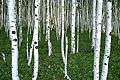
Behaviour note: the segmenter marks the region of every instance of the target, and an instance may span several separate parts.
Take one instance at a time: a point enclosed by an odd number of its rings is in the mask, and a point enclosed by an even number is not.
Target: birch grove
[[[87,80],[85,79],[92,80],[115,80],[119,79],[119,67],[118,63],[120,59],[119,57],[120,43],[120,4],[119,0],[0,0],[0,80],[10,80],[8,79],[16,80],[20,80],[18,79],[25,80],[29,79],[36,80],[64,80],[62,79],[71,80],[82,80],[80,79]]]

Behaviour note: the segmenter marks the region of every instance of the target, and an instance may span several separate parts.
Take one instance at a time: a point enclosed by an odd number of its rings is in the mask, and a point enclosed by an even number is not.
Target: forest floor
[[[53,32],[51,33],[51,37],[53,56],[52,54],[49,58],[48,54],[47,41],[46,43],[44,35],[42,33],[41,41],[39,41],[39,68],[38,79],[36,80],[64,80],[64,74],[63,69],[64,71],[64,66],[62,58],[60,44],[60,40],[57,40],[56,37],[55,32]],[[83,32],[85,33],[80,33],[79,53],[74,54],[70,54],[70,52],[69,50],[68,57],[68,74],[71,79],[72,80],[93,80],[93,61],[94,55],[92,50],[91,49],[91,38],[89,38],[89,36],[87,32]],[[0,30],[0,80],[12,80],[11,75],[11,49],[9,37],[7,37],[7,33],[6,35],[4,28],[3,30]],[[120,80],[120,45],[118,45],[118,40],[113,34],[112,39],[111,54],[110,58],[109,67],[108,80]],[[32,63],[29,67],[27,64],[26,49],[26,29],[23,29],[23,40],[22,45],[19,49],[19,74],[20,80],[31,80],[32,78],[33,67],[33,63],[34,57],[32,59]],[[101,46],[100,61],[100,73],[101,71],[103,58],[104,52],[105,38],[105,34],[102,34]],[[6,56],[6,64],[3,60],[2,56],[2,52],[4,52]],[[69,48],[70,46],[70,38],[69,40]],[[31,41],[29,41],[29,46],[31,43]],[[29,36],[29,39],[31,39],[31,36]],[[70,51],[70,48],[69,49]]]

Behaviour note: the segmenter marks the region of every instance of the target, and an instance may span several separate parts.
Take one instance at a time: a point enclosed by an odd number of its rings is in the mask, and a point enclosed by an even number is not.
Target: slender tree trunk
[[[72,20],[71,33],[71,53],[75,53],[75,22],[76,10],[76,0],[72,0]]]
[[[60,5],[60,0],[58,0],[58,28],[59,32],[58,30],[59,39],[61,35],[61,18]]]
[[[96,0],[93,0],[93,11],[92,15],[93,13],[92,18],[92,48],[96,47],[95,46],[95,31],[96,27],[95,23],[96,19]]]
[[[12,49],[11,47],[12,53],[12,79],[15,80],[19,80],[18,71],[18,42],[17,35],[16,24],[15,26],[16,22],[16,18],[15,13],[16,13],[15,6],[15,0],[8,0],[8,10],[9,20],[10,30],[10,34],[11,38],[10,36],[11,40],[11,45]]]
[[[45,19],[46,21],[46,9],[45,0],[43,0],[43,8],[42,6],[43,12],[43,34],[45,34],[45,28],[46,30],[45,25],[46,27],[45,23],[46,25]]]
[[[64,55],[65,57],[64,52],[64,0],[62,0],[62,4],[61,5],[62,9],[61,10],[62,22],[62,31],[61,44],[61,49],[63,61],[64,63],[65,60]]]
[[[48,55],[50,56],[52,53],[52,45],[50,39],[50,20],[49,7],[49,0],[47,0],[47,9],[46,22],[46,36],[48,43]]]
[[[99,80],[99,62],[100,54],[100,50],[101,36],[101,32],[102,18],[102,4],[103,0],[97,0],[97,13],[96,26],[96,31],[95,35],[96,33],[95,38],[95,43],[94,56],[94,80]]]
[[[61,44],[61,51],[64,65],[64,69],[65,77],[63,78],[68,78],[66,79],[71,80],[67,74],[67,61],[68,47],[68,38],[66,34],[66,53],[64,49],[65,47],[64,48],[65,35],[65,28],[64,23],[65,19],[64,14],[65,16],[64,5],[64,0],[62,0],[61,7],[62,7],[61,10],[62,21],[61,19],[62,23],[62,31]],[[66,32],[67,34],[67,30],[66,28]]]
[[[4,5],[3,7],[3,0],[1,0],[1,1],[0,5],[1,3],[0,9],[1,13],[0,11],[0,29],[2,29],[3,23],[3,13],[4,15],[3,9]]]
[[[79,9],[77,9],[77,48],[76,52],[78,53],[79,47],[79,23],[80,25],[79,21],[80,23],[79,18],[80,15],[79,14]]]
[[[34,70],[32,80],[37,80],[38,70],[38,61],[39,63],[38,58],[38,34],[39,20],[39,9],[40,5],[39,7],[40,3],[39,0],[35,0],[35,19],[34,32]]]
[[[30,53],[29,51],[30,54],[28,56],[28,65],[29,67],[32,59],[33,48],[34,50],[33,46],[34,48],[34,36],[33,34],[32,44],[31,42]],[[28,43],[27,42],[27,44],[28,44]]]
[[[106,35],[106,39],[105,48],[105,52],[103,62],[102,72],[101,76],[101,80],[107,80],[108,68],[108,64],[110,56],[111,44],[111,32],[112,28],[111,30],[111,25],[112,11],[112,2],[109,0],[107,0],[107,5],[106,3],[107,8],[106,6],[107,10],[107,14],[105,15],[107,15],[106,19],[107,17],[107,22]]]
[[[22,0],[19,0],[19,24],[18,22],[19,30],[19,47],[21,47],[22,39],[23,41],[22,32],[22,13],[21,15],[22,9]]]

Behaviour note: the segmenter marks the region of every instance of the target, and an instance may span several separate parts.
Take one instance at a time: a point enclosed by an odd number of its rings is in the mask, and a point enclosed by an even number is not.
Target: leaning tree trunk
[[[110,15],[112,15],[112,11],[111,6],[112,8],[112,2],[109,0],[107,0],[107,5],[106,3],[107,8],[106,6],[107,10],[107,14],[105,15],[107,15],[106,19],[107,17],[107,22],[106,35],[106,39],[105,48],[105,52],[104,56],[103,63],[102,71],[101,80],[107,80],[108,68],[108,64],[110,56],[111,42],[111,29],[112,31],[111,26],[111,20],[112,16]]]
[[[75,53],[75,22],[76,10],[76,0],[72,0],[72,20],[71,33],[71,53]]]
[[[99,64],[100,50],[101,36],[101,32],[102,18],[102,4],[103,0],[97,0],[97,13],[96,18],[97,16],[96,21],[96,31],[95,35],[96,33],[95,38],[95,43],[94,56],[94,80],[99,80]]]
[[[11,45],[12,49],[11,47],[12,53],[12,79],[15,80],[19,80],[18,71],[18,41],[17,36],[16,23],[16,17],[15,12],[16,14],[15,7],[15,0],[8,0],[8,12],[9,18],[10,32]]]
[[[66,53],[64,49],[65,33],[65,28],[64,23],[65,19],[64,14],[65,16],[64,12],[65,14],[64,7],[64,0],[61,1],[61,8],[62,6],[61,11],[62,21],[61,19],[62,23],[61,22],[62,26],[61,24],[62,28],[62,32],[61,43],[61,51],[64,65],[64,69],[65,77],[63,77],[68,79],[66,80],[70,80],[69,76],[67,74],[67,61],[68,47],[68,37],[66,35]],[[67,31],[66,30],[66,32],[67,32]]]

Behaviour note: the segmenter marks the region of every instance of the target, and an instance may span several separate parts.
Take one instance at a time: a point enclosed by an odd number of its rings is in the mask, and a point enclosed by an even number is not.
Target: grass
[[[64,80],[64,75],[63,71],[64,69],[64,65],[62,59],[61,51],[60,46],[60,40],[57,40],[56,37],[55,32],[52,32],[51,35],[51,39],[53,51],[53,55],[49,57],[48,54],[47,43],[45,40],[45,35],[42,34],[41,41],[39,41],[39,67],[38,80]],[[93,61],[94,56],[93,51],[90,51],[91,45],[91,38],[89,38],[89,36],[87,32],[83,32],[85,33],[80,33],[79,53],[73,54],[68,53],[68,74],[72,80],[93,80]],[[9,38],[3,28],[1,31],[0,29],[0,80],[9,80],[13,79],[11,77],[11,48]],[[112,39],[111,54],[110,58],[109,67],[108,80],[120,80],[120,52],[120,48],[117,42],[117,39],[113,34]],[[20,80],[31,80],[32,76],[33,68],[33,60],[31,66],[27,66],[26,49],[26,29],[23,29],[23,40],[21,48],[19,48],[19,74]],[[105,34],[102,34],[101,44],[100,63],[100,70],[101,72],[102,63],[104,52],[105,38]],[[1,53],[4,52],[6,56],[7,64],[4,64]],[[69,40],[69,48],[70,46],[70,39]],[[31,38],[31,36],[28,37]],[[70,53],[70,48],[69,51]],[[70,35],[68,36],[70,37]]]

